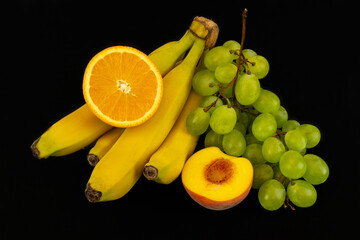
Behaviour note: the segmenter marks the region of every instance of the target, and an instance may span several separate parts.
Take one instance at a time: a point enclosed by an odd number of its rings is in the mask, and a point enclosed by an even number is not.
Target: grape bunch
[[[309,124],[301,124],[295,120],[289,120],[287,110],[280,103],[279,98],[274,92],[261,88],[260,80],[266,77],[269,71],[269,64],[266,58],[249,49],[242,49],[238,41],[228,40],[223,45],[212,48],[204,57],[204,68],[194,75],[192,85],[194,91],[203,96],[201,104],[188,115],[186,125],[189,132],[194,135],[205,135],[204,142],[205,147],[216,146],[228,155],[245,157],[251,161],[254,171],[252,188],[258,189],[258,199],[262,207],[269,211],[278,210],[281,206],[294,208],[290,203],[299,207],[311,207],[316,201],[318,195],[314,186],[325,182],[329,175],[329,168],[325,161],[319,156],[312,154],[307,154],[307,149],[311,149],[319,143],[321,136],[320,130],[316,126]]]

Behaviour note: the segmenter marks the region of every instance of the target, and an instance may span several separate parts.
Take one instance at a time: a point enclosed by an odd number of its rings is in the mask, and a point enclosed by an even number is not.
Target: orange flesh
[[[89,85],[90,85],[89,93],[94,103],[102,113],[117,121],[132,121],[141,118],[147,110],[148,110],[153,106],[156,96],[157,82],[155,74],[143,60],[135,55],[125,52],[114,52],[105,56],[94,65],[91,76]],[[127,59],[127,61],[122,61],[123,57]]]

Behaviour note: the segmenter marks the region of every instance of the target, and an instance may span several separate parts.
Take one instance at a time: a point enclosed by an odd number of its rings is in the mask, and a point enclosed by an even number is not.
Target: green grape
[[[204,141],[204,146],[207,147],[215,146],[222,150],[223,150],[222,143],[223,135],[220,135],[216,133],[212,130],[210,130],[206,135]]]
[[[246,149],[243,155],[243,157],[248,159],[252,164],[253,166],[257,164],[264,163],[266,162],[262,154],[262,145],[260,144],[252,143],[254,144],[247,145]]]
[[[254,121],[257,116],[258,115],[260,114],[257,110],[253,109],[252,106],[248,108],[249,111],[255,114],[256,115],[248,114],[249,122],[248,127],[248,131],[251,132],[252,132],[252,125]]]
[[[200,135],[204,133],[208,128],[210,119],[210,115],[209,113],[204,111],[203,108],[199,107],[194,110],[187,116],[186,123],[187,130],[192,134],[195,135]]]
[[[252,133],[249,133],[245,135],[245,139],[248,146],[249,145],[254,144],[254,143],[262,145],[262,142],[258,140],[254,137]]]
[[[312,206],[316,201],[317,199],[317,192],[314,186],[307,182],[308,181],[300,180],[294,180],[296,181],[292,181],[292,183],[288,185],[287,190],[287,194],[291,202],[295,205],[299,207],[303,207],[303,208]]]
[[[257,164],[253,166],[253,179],[252,188],[257,189],[259,189],[262,184],[266,181],[273,178],[274,173],[272,167],[267,164]]]
[[[241,45],[236,41],[234,40],[230,40],[226,41],[223,45],[225,47],[229,49],[230,50],[235,50],[233,51],[239,50]],[[234,59],[238,59],[238,55],[237,55],[233,53],[232,52],[233,58]]]
[[[243,49],[242,52],[243,56],[244,54],[245,59],[248,59],[252,57],[257,55],[258,54],[254,51],[250,49]]]
[[[208,96],[213,94],[219,91],[219,87],[215,77],[214,73],[206,69],[203,69],[196,73],[193,78],[192,85],[195,92],[202,96]]]
[[[252,125],[252,132],[255,137],[260,141],[264,141],[266,138],[270,137],[276,132],[277,128],[277,124],[275,119],[273,115],[269,113],[262,113],[256,117]]]
[[[248,130],[248,133],[252,134],[253,135],[253,132],[252,132],[253,121],[252,122],[250,122],[249,126],[248,126],[247,130]],[[263,141],[260,141],[258,140],[259,142],[263,142]],[[255,136],[254,136],[255,137]],[[256,138],[255,139],[256,139]]]
[[[277,122],[277,127],[281,129],[284,124],[288,119],[288,114],[285,108],[281,106],[280,107],[278,110],[279,111],[272,112],[272,114],[275,118]]]
[[[219,134],[223,135],[231,132],[235,126],[237,120],[236,117],[236,111],[231,107],[226,106],[228,105],[223,105],[218,107],[217,107],[211,115],[210,120],[210,126],[212,130],[218,134]]]
[[[234,127],[234,129],[239,130],[237,131],[241,132],[241,133],[244,137],[246,134],[246,129],[244,125],[240,122],[237,122]]]
[[[270,179],[263,183],[260,188],[258,192],[258,199],[263,208],[267,210],[272,211],[279,209],[284,203],[286,196],[286,191],[283,185],[278,181],[274,179]]]
[[[306,154],[306,150],[308,149],[305,148],[299,151],[298,152],[302,155],[304,156]]]
[[[236,42],[238,41],[233,40],[229,40],[227,41],[222,45],[225,47],[229,48],[231,50],[239,50],[241,46],[240,43]]]
[[[262,146],[262,153],[265,160],[271,163],[275,163],[279,162],[280,158],[285,152],[285,147],[283,143],[277,138],[273,137],[268,137],[264,142]]]
[[[241,110],[239,108],[235,107],[234,107],[234,111],[235,109],[237,117],[237,121],[239,121],[240,113],[241,115]],[[233,99],[229,99],[231,104],[229,105],[234,106],[234,103]]]
[[[244,137],[241,132],[236,129],[233,129],[231,132],[223,136],[222,145],[225,153],[226,153],[233,156],[240,156],[245,152],[246,146],[246,142]]]
[[[280,100],[277,95],[270,91],[263,89],[261,89],[260,94],[256,101],[253,104],[254,108],[260,112],[262,113],[266,113],[268,112],[272,113],[278,111],[280,107]]]
[[[239,109],[235,108],[238,110],[237,113],[237,120],[238,122],[243,124],[245,128],[247,128],[249,124],[249,120],[248,113],[244,112],[241,112]]]
[[[303,177],[304,179],[313,185],[317,185],[322,183],[326,181],[329,175],[329,168],[325,161],[323,159],[316,155],[312,154],[307,154],[304,156],[305,162],[306,160],[307,169]]]
[[[200,103],[200,107],[204,107],[203,108],[208,106],[214,102],[217,98],[217,97],[212,95],[210,96],[203,97],[203,98]],[[216,102],[216,104],[208,110],[209,114],[211,115],[216,108],[224,104],[223,103],[219,98]]]
[[[268,73],[269,71],[269,64],[266,58],[260,55],[256,55],[249,58],[248,59],[249,62],[247,67],[249,71],[253,74],[254,74],[260,79],[264,78]]]
[[[303,157],[299,152],[293,150],[289,150],[282,155],[279,161],[279,166],[282,174],[287,177],[291,179],[296,179],[300,178],[305,174],[306,170],[306,162]]]
[[[285,143],[289,149],[293,150],[300,151],[305,148],[306,148],[307,141],[306,137],[301,131],[297,130],[289,130],[285,135]]]
[[[321,134],[319,130],[316,126],[309,124],[301,124],[297,129],[299,130],[306,136],[307,140],[306,148],[312,148],[316,146],[319,142],[321,137]]]
[[[219,46],[218,46],[213,48],[208,52],[207,53],[204,58],[204,64],[207,69],[211,71],[215,71],[216,67],[223,63],[231,63],[233,60],[233,53],[232,55],[227,47]]]
[[[273,178],[277,180],[281,183],[283,183],[284,187],[287,187],[290,181],[289,182],[289,178],[286,178],[281,172],[278,164],[276,164],[273,168],[274,175]]]
[[[219,82],[224,85],[225,84],[227,84],[233,80],[235,76],[237,71],[237,67],[234,64],[230,63],[224,63],[220,65],[215,69],[215,77],[217,80]]]
[[[254,103],[257,99],[259,97],[261,88],[260,87],[260,83],[257,77],[253,74],[240,74],[236,82],[235,89],[235,96],[238,102],[243,105],[249,105]]]
[[[300,127],[300,123],[295,120],[289,120],[285,122],[282,127],[282,131],[284,132],[288,132],[288,131],[296,129],[299,125]]]

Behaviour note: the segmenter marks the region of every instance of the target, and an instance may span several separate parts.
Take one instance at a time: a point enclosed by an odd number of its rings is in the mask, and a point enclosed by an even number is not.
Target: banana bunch
[[[37,158],[47,158],[51,156],[63,156],[79,150],[95,142],[94,146],[89,152],[87,159],[94,168],[86,186],[85,195],[90,202],[94,202],[114,200],[122,197],[133,187],[143,173],[147,179],[161,183],[168,184],[175,180],[180,174],[186,160],[193,152],[196,146],[198,138],[187,132],[185,125],[187,114],[199,105],[202,98],[190,89],[193,75],[202,65],[200,60],[206,50],[214,46],[218,35],[217,25],[212,21],[202,17],[196,17],[189,28],[180,40],[167,43],[152,52],[149,57],[156,65],[163,77],[164,85],[164,90],[161,103],[157,111],[151,119],[139,126],[124,129],[111,127],[95,117],[86,104],[58,121],[40,136],[31,146],[32,153]]]

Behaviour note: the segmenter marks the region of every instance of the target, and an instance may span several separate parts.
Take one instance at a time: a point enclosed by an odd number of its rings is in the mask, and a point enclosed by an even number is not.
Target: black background
[[[262,237],[269,239],[326,239],[343,236],[354,230],[350,225],[358,221],[359,208],[357,203],[359,187],[356,174],[359,168],[359,158],[357,153],[359,129],[355,115],[358,111],[357,85],[359,60],[351,58],[357,51],[355,38],[356,26],[353,8],[331,1],[248,1],[226,2],[210,1],[206,2],[162,1],[158,3],[151,1],[134,1],[130,3],[121,1],[63,1],[57,0],[39,1],[23,0],[8,8],[3,8],[2,30],[4,42],[2,55],[4,59],[1,91],[2,125],[0,172],[0,212],[4,223],[0,227],[0,239],[10,239],[20,236],[30,239],[41,237],[49,239],[99,238],[107,239],[111,234],[115,239],[256,239]],[[318,199],[315,205],[306,209],[280,209],[272,213],[262,209],[257,199],[257,191],[253,190],[241,204],[229,210],[217,212],[205,209],[196,203],[187,195],[179,179],[169,185],[162,185],[148,181],[142,177],[130,192],[122,198],[111,202],[92,204],[85,199],[84,190],[92,169],[85,158],[89,148],[68,156],[38,160],[32,157],[29,147],[49,126],[84,103],[81,86],[84,69],[93,55],[107,47],[115,45],[128,45],[148,53],[166,42],[179,39],[186,30],[195,16],[203,16],[214,20],[220,27],[218,45],[230,39],[241,41],[241,14],[245,6],[248,10],[247,29],[244,48],[249,48],[266,57],[270,63],[270,74],[260,82],[262,87],[273,91],[279,96],[291,119],[318,126],[322,133],[321,143],[309,152],[321,156],[330,166],[330,176],[326,183],[317,186]]]

